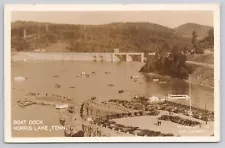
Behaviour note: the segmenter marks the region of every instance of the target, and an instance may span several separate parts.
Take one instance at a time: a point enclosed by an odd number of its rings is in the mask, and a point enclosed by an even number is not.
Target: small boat
[[[71,86],[68,88],[75,88],[75,86]]]
[[[160,80],[156,78],[155,79],[154,77],[153,82],[158,82]]]
[[[123,90],[119,90],[118,93],[123,93],[125,91]]]
[[[57,104],[55,105],[56,109],[63,109],[68,108],[69,105],[67,104]]]
[[[65,99],[70,100],[73,98],[68,98],[68,97]]]
[[[14,80],[17,81],[22,81],[29,78],[25,77],[15,77]]]
[[[136,79],[140,77],[141,76],[131,76],[131,79]]]
[[[188,100],[190,97],[187,95],[174,95],[168,94],[168,95],[167,99],[170,100]]]
[[[60,88],[62,86],[58,84],[55,84],[56,89],[57,88]]]
[[[168,82],[166,81],[159,81],[160,84],[164,84]]]

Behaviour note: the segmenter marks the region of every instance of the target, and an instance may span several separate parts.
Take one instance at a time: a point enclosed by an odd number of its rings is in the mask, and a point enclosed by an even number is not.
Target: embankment
[[[195,69],[191,75],[191,82],[196,84],[211,88],[214,88],[214,68],[212,68],[201,66],[195,66]]]
[[[184,80],[185,81],[188,83],[190,82],[190,83],[203,86],[209,88],[214,88],[214,68],[205,67],[203,66],[195,65],[194,68],[195,69],[191,75],[190,79]],[[149,73],[147,74],[152,75],[154,76],[166,78],[170,79],[172,77],[168,76],[164,76],[159,74],[153,73]]]

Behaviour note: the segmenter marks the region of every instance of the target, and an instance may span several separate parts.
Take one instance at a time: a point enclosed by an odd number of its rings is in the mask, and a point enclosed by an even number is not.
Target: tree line
[[[169,47],[177,46],[183,50],[187,46],[191,45],[190,39],[184,38],[180,36],[176,35],[173,29],[168,28],[160,25],[149,23],[131,23],[133,22],[125,23],[114,23],[102,25],[79,25],[57,24],[52,24],[48,23],[48,29],[46,29],[46,23],[29,22],[20,21],[12,23],[12,31],[11,32],[12,36],[12,47],[19,51],[31,51],[38,47],[46,47],[59,41],[67,44],[67,50],[73,52],[112,52],[114,48],[119,48],[123,52],[156,52],[160,50],[164,43],[169,43]],[[28,36],[26,40],[23,37],[23,31],[26,30]]]

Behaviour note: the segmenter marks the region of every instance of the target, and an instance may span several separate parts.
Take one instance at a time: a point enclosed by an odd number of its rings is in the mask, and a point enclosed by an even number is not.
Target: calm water
[[[148,96],[153,96],[151,95],[160,96],[170,94],[189,94],[189,85],[185,82],[174,80],[170,80],[164,84],[160,84],[152,81],[153,76],[145,75],[138,72],[142,66],[142,63],[128,62],[115,63],[107,62],[61,61],[29,61],[25,62],[21,61],[19,62],[12,62],[12,119],[24,120],[25,119],[43,119],[45,124],[52,125],[59,124],[57,111],[53,107],[37,106],[32,106],[25,108],[21,108],[16,105],[17,100],[23,99],[23,96],[29,92],[40,92],[52,94],[56,94],[73,98],[75,102],[79,104],[83,101],[89,99],[94,96],[99,100],[105,101],[111,99],[123,99],[128,100],[133,98],[137,94]],[[213,89],[195,85],[191,85],[192,105],[213,110],[214,102]],[[63,136],[62,132],[49,133],[45,132],[38,132],[35,134],[28,132],[20,132],[13,132],[13,136],[55,136]],[[22,82],[15,82],[13,78],[18,76],[28,77],[28,79]],[[82,71],[90,74],[90,77],[80,76],[82,77],[77,77]],[[135,82],[129,76],[139,75],[141,77]],[[60,84],[62,88],[55,88],[55,84]],[[124,90],[124,93],[119,94],[118,90]],[[53,78],[53,75],[58,75],[58,78]],[[107,84],[112,84],[115,86],[109,87]],[[181,101],[181,103],[188,103],[190,102]],[[111,74],[107,74],[104,72],[111,72]],[[68,88],[73,86],[76,88]],[[95,74],[91,74],[93,71]]]

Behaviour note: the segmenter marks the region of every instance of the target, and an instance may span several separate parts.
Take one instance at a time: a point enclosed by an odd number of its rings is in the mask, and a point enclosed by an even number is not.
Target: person
[[[161,121],[158,121],[158,126],[162,125],[161,124]]]

